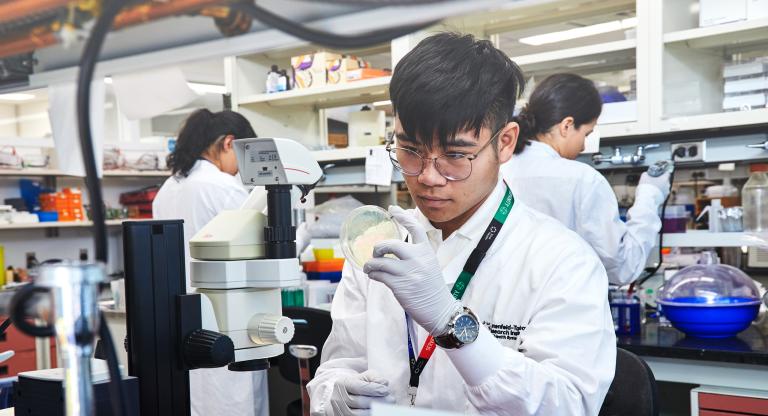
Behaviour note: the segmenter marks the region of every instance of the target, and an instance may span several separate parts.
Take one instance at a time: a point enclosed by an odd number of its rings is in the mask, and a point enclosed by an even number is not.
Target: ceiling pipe
[[[142,4],[125,10],[118,15],[113,26],[115,30],[163,18],[186,13],[195,13],[206,7],[229,2],[225,0],[172,0],[171,2],[165,3]],[[0,58],[7,57],[29,52],[59,43],[60,39],[53,27],[45,26],[39,26],[25,34],[0,43]],[[17,7],[8,10],[14,12],[17,18],[25,17],[21,10],[26,10],[27,14],[39,12],[39,9],[30,10],[30,4],[47,4],[50,8],[54,3],[59,7],[66,4],[71,0],[26,0],[15,2]],[[0,21],[6,18],[3,6],[15,3],[0,3]],[[26,3],[22,8],[18,3]]]
[[[147,4],[141,5],[125,10],[116,17],[113,27],[115,30],[130,26],[180,14],[187,13],[196,12],[208,6],[226,3],[228,2],[224,0],[176,0],[166,3]]]
[[[39,27],[26,34],[0,43],[0,58],[17,55],[53,45],[59,43],[59,38],[56,33],[51,30],[47,27]]]
[[[17,1],[0,2],[0,24],[17,20],[29,15],[43,12],[67,6],[72,0],[15,0]]]

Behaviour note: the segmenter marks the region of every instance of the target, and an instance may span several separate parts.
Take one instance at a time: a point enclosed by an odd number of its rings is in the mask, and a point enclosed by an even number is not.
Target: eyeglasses
[[[421,174],[429,161],[433,162],[438,173],[446,179],[450,181],[459,181],[467,179],[472,174],[472,161],[477,158],[479,154],[495,140],[496,140],[503,129],[502,126],[479,150],[473,154],[457,153],[447,153],[437,157],[431,158],[424,158],[416,151],[404,148],[396,147],[391,147],[393,143],[393,138],[390,138],[386,147],[391,161],[394,167],[406,176],[417,176]]]

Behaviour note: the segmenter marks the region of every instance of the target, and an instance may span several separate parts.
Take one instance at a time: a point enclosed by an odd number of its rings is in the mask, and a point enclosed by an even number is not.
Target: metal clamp
[[[647,150],[657,148],[661,145],[658,144],[650,144],[644,145],[637,146],[635,154],[623,155],[620,147],[616,146],[612,147],[614,151],[612,156],[605,156],[600,153],[593,155],[592,160],[595,165],[605,162],[616,165],[628,164],[635,165],[643,163],[646,157],[645,152]]]

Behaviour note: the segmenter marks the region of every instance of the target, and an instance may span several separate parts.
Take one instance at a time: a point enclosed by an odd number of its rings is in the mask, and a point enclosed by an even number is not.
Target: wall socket
[[[673,155],[678,148],[684,149],[682,156],[673,158],[675,162],[683,162],[706,161],[706,140],[692,142],[676,143],[671,143],[671,154]]]

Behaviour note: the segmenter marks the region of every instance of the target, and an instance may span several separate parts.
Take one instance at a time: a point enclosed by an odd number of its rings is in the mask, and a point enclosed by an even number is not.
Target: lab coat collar
[[[215,171],[220,173],[220,170],[211,162],[203,158],[199,158],[188,172],[187,177],[191,176],[193,173],[210,171],[211,172]],[[186,178],[180,174],[174,175],[174,179],[179,182]]]
[[[550,156],[554,158],[562,158],[557,151],[549,145],[535,140],[531,140],[530,145],[524,150],[523,154],[530,152],[539,155],[546,155]]]
[[[222,172],[221,171],[217,166],[207,159],[202,158],[197,160],[197,161],[193,167],[190,171],[190,173],[195,170],[199,170],[203,171],[214,170],[218,172]]]
[[[506,185],[501,177],[500,177],[494,189],[478,210],[455,232],[455,235],[470,241],[475,241],[480,239],[486,228],[490,220],[498,208],[505,193]],[[430,240],[434,244],[442,242],[442,231],[434,227],[426,216],[418,209],[418,208],[414,211],[417,219],[425,229]]]

